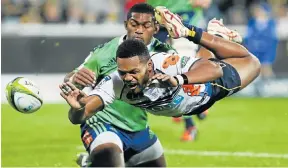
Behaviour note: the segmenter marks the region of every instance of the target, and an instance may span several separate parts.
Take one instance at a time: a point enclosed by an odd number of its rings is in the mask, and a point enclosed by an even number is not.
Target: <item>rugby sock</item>
[[[202,29],[192,25],[190,25],[187,23],[183,22],[183,25],[190,30],[189,33],[188,37],[187,38],[188,40],[194,42],[195,44],[199,44],[202,36],[203,31]]]
[[[195,126],[195,124],[191,116],[187,117],[185,116],[184,118],[186,131],[187,130],[190,128]]]

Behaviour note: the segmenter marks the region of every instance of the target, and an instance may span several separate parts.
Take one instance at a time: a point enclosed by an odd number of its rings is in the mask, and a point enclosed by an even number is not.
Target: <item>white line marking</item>
[[[214,151],[203,151],[185,150],[180,150],[168,149],[164,149],[164,154],[173,155],[187,155],[206,156],[223,156],[227,157],[231,156],[238,157],[242,157],[261,158],[279,158],[288,159],[288,154],[284,154],[268,153],[263,153],[245,152],[232,152]],[[85,151],[85,149],[83,145],[75,147],[78,150]]]
[[[164,154],[177,155],[190,155],[207,156],[229,156],[244,157],[261,158],[281,158],[288,159],[288,154],[283,154],[267,153],[263,153],[245,152],[231,152],[213,151],[203,151],[185,150],[181,150],[165,149],[164,152]]]

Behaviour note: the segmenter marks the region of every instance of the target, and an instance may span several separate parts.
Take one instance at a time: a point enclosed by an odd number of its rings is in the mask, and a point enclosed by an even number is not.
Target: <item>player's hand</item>
[[[75,84],[81,85],[83,87],[95,86],[96,82],[96,76],[94,72],[89,69],[88,69],[84,67],[82,68],[75,73],[71,78],[70,82],[74,83]]]
[[[77,88],[71,82],[67,82],[60,85],[59,86],[60,90],[61,90],[60,94],[72,108],[79,109],[83,107],[82,102],[81,104],[81,99],[82,99],[88,96],[82,91]]]
[[[162,6],[157,6],[155,9],[155,17],[157,21],[160,25],[164,26],[167,30],[169,34],[169,36],[176,39],[182,37],[187,37],[189,33],[189,29],[187,28],[183,25],[181,17],[169,11],[166,7]]]
[[[191,4],[193,8],[198,7],[205,9],[209,8],[211,4],[212,0],[190,0],[190,4]]]
[[[176,79],[172,76],[166,74],[158,73],[153,76],[153,77],[149,79],[148,83],[148,87],[157,87],[162,88],[173,87],[177,87],[178,85],[178,83]]]

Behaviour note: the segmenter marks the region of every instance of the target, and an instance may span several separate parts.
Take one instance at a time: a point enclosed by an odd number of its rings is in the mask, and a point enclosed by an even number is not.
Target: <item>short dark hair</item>
[[[146,3],[138,3],[134,5],[133,5],[128,12],[127,15],[126,19],[129,20],[131,17],[133,12],[140,13],[147,13],[152,15],[153,17],[153,21],[155,18],[154,7],[153,7],[150,5]]]
[[[119,46],[116,53],[116,58],[131,58],[135,56],[138,56],[140,60],[140,62],[145,63],[149,61],[150,57],[150,55],[147,47],[146,46],[142,41],[134,39],[127,39],[121,44]]]

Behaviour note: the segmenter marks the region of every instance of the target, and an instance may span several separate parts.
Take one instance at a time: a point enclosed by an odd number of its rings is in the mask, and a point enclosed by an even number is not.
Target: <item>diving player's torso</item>
[[[191,84],[174,87],[165,88],[151,87],[145,88],[143,93],[137,95],[132,93],[129,88],[125,86],[117,72],[110,74],[111,79],[112,78],[115,94],[115,98],[122,100],[126,102],[135,106],[140,107],[155,115],[172,116],[180,116],[191,112],[195,109],[204,104],[208,102],[212,93],[211,83],[201,84]],[[187,72],[197,59],[189,57],[168,54],[162,53],[158,53],[151,56],[154,64],[155,71],[158,73],[164,73],[173,76]]]

